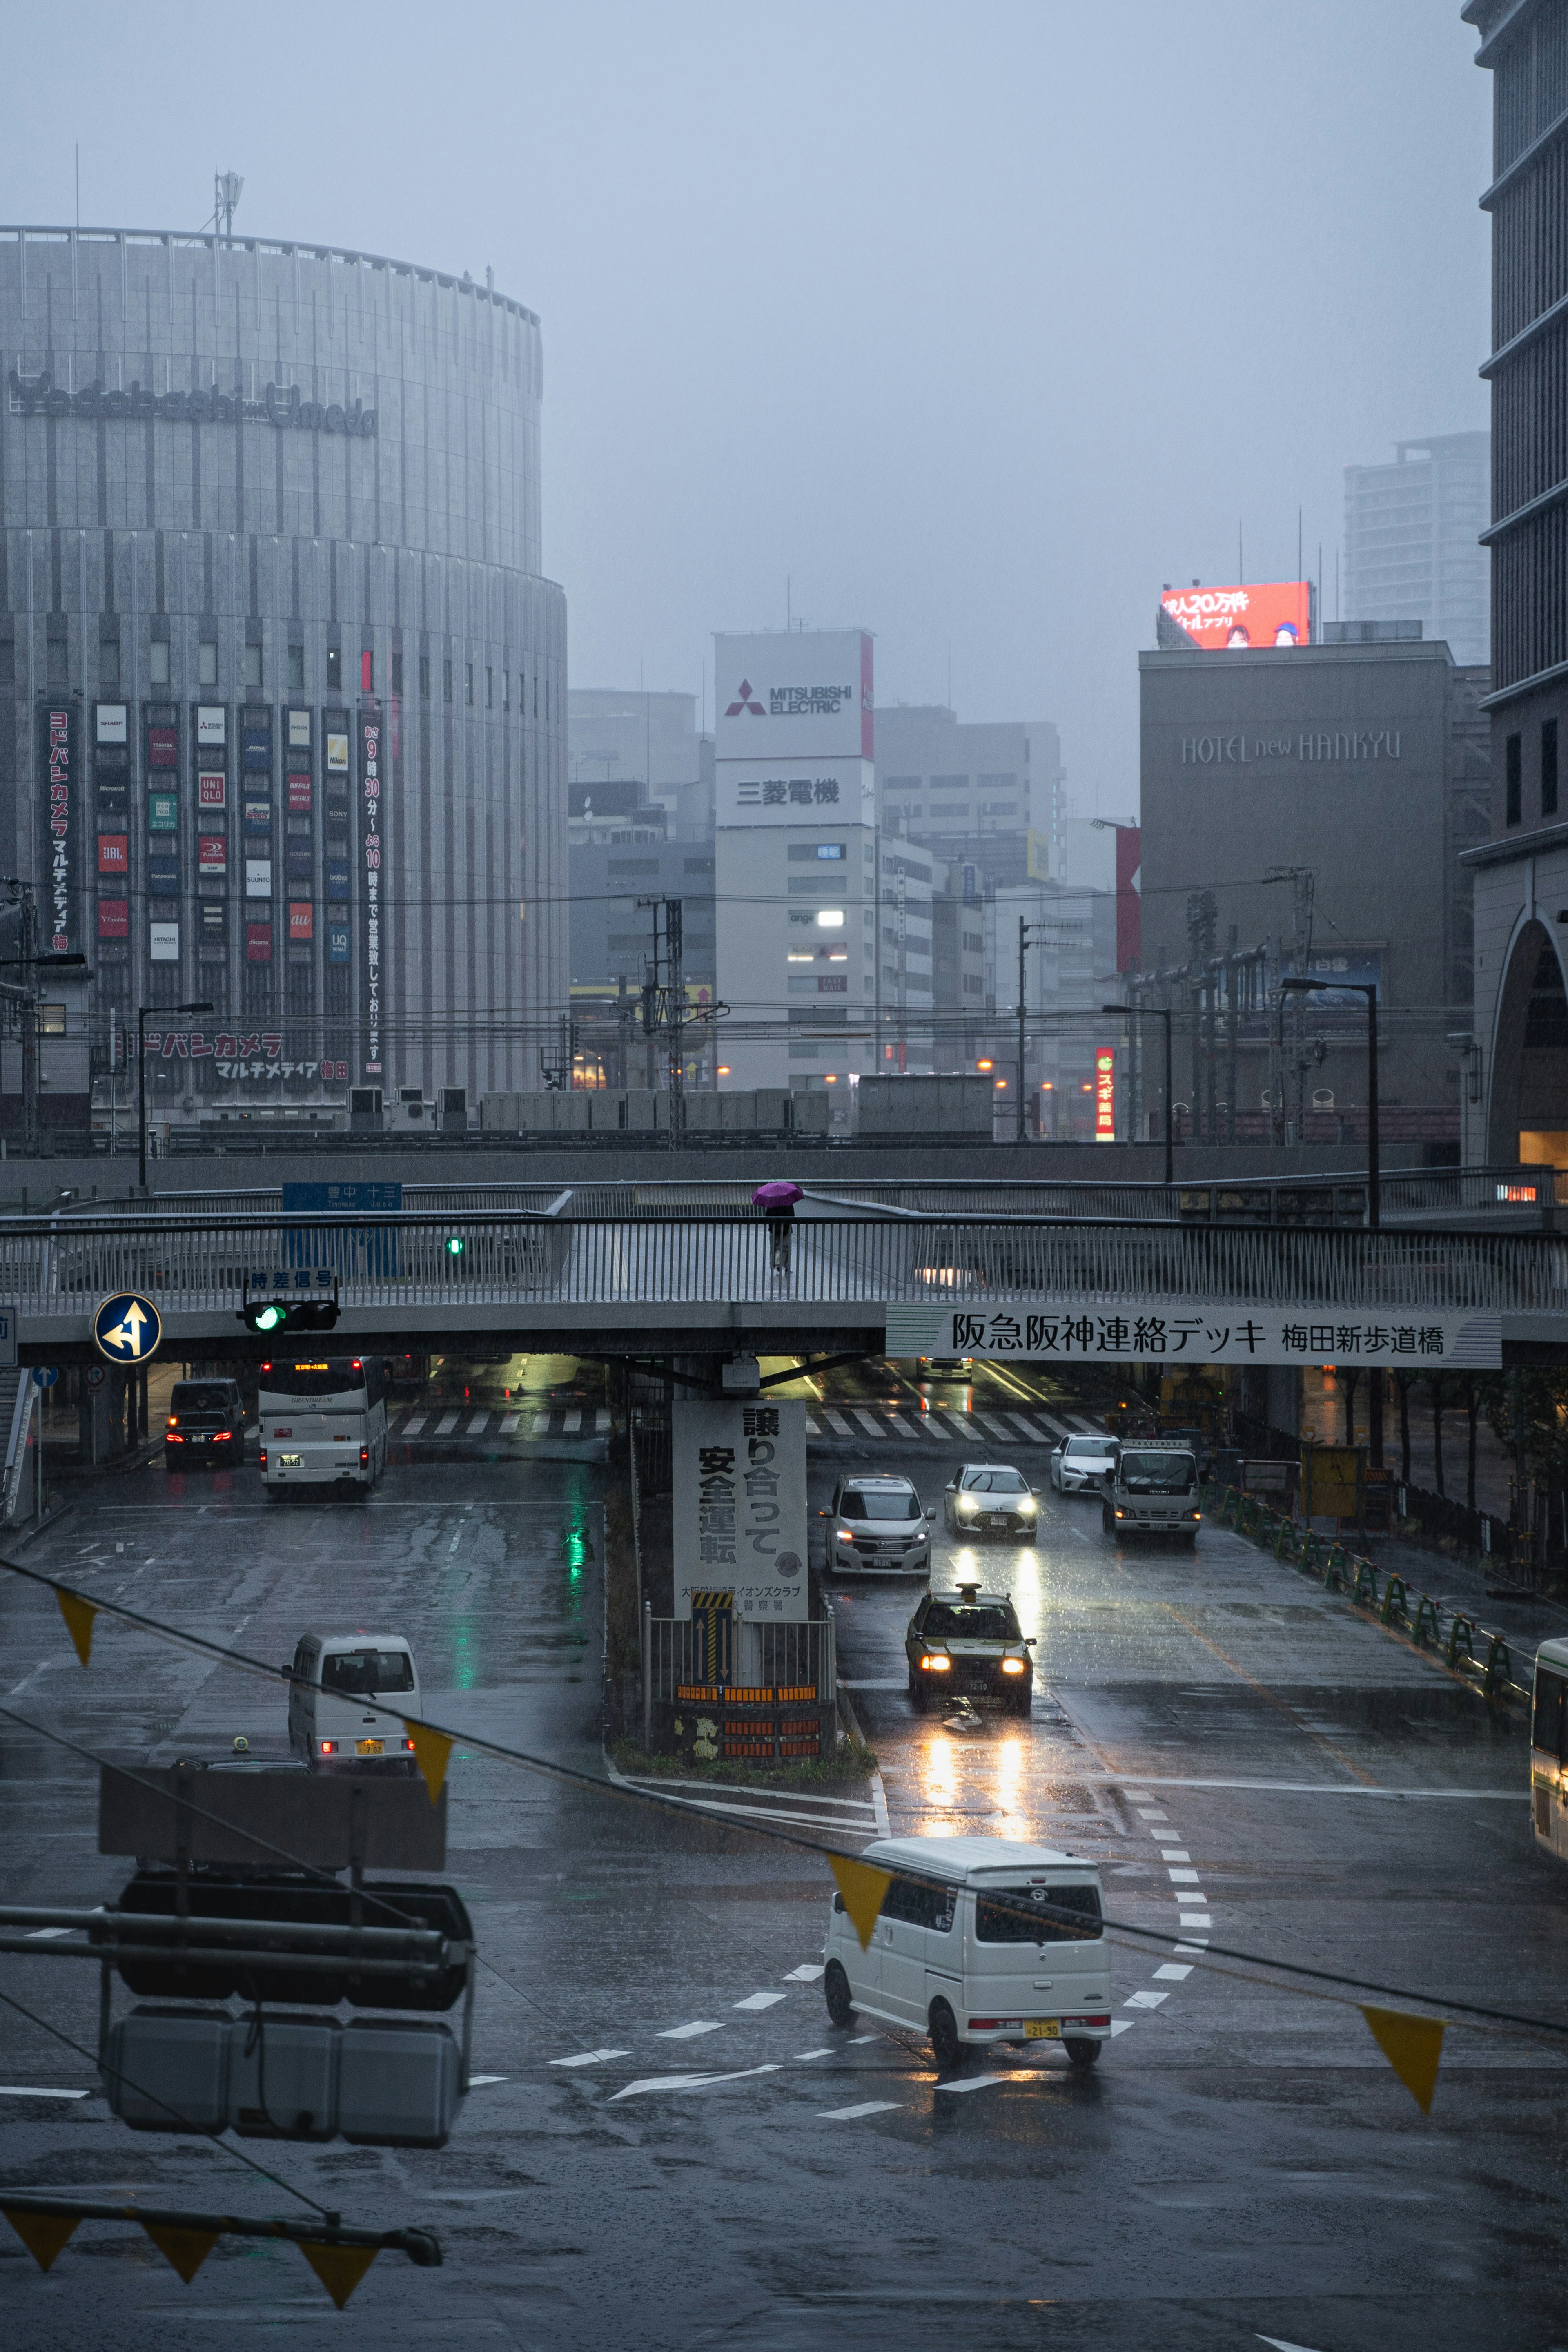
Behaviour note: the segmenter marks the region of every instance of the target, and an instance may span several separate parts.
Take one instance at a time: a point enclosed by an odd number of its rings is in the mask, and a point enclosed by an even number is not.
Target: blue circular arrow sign
[[[97,1349],[110,1361],[122,1366],[145,1363],[156,1352],[162,1335],[161,1316],[152,1302],[134,1294],[117,1294],[99,1303],[93,1318],[93,1339]]]

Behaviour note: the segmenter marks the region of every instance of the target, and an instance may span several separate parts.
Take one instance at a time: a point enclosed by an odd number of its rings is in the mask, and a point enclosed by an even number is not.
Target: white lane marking
[[[455,1429],[459,1415],[455,1412],[450,1412],[438,1423],[433,1433],[438,1437],[448,1434]]]
[[[1168,1996],[1165,1993],[1144,1990],[1131,1995],[1125,2003],[1125,2007],[1151,2010],[1160,2005]]]
[[[860,1690],[879,1690],[898,1691],[907,1689],[907,1676],[890,1678],[863,1678],[854,1679],[840,1677],[840,1686],[852,1691]]]
[[[611,1414],[609,1409],[601,1407],[595,1412],[594,1427],[596,1432],[603,1432],[611,1426]]]
[[[819,1807],[827,1806],[863,1814],[873,1811],[873,1806],[865,1800],[831,1797],[814,1792],[800,1794],[750,1787],[746,1784],[730,1784],[735,1795],[766,1797],[773,1804],[791,1803]],[[709,1790],[714,1784],[676,1778],[623,1775],[632,1785],[682,1790]]]
[[[1392,1788],[1354,1783],[1293,1783],[1251,1780],[1167,1779],[1155,1781],[1155,1787],[1278,1793],[1366,1797],[1388,1800],[1453,1800],[1474,1801],[1527,1802],[1531,1792],[1528,1790],[1481,1790],[1459,1788]],[[1116,1782],[1121,1777],[1112,1772],[1091,1771],[1080,1776],[1092,1780]],[[1141,1791],[1124,1789],[1124,1793],[1134,1801]]]
[[[580,1428],[582,1415],[580,1408],[566,1412],[562,1425],[562,1434],[573,1434],[578,1433]]]
[[[898,1415],[891,1415],[889,1422],[889,1432],[903,1437],[917,1437],[925,1433],[918,1424],[910,1422]]]
[[[1185,1863],[1190,1861],[1190,1853],[1184,1849],[1162,1846],[1162,1860],[1167,1863]]]
[[[1177,1924],[1183,1927],[1212,1927],[1212,1916],[1207,1912],[1180,1912]]]
[[[800,2063],[814,2060],[826,2055],[833,2054],[831,2047],[825,2047],[795,2053],[796,2061]]]
[[[1100,1425],[1080,1414],[1072,1413],[1064,1413],[1062,1417],[1070,1423],[1075,1430],[1081,1433],[1102,1436],[1105,1433]]]
[[[73,2100],[95,2095],[91,2090],[0,2084],[0,2096],[65,2099]]]
[[[47,1927],[36,1931],[31,1931],[26,1940],[51,1940],[68,1936],[72,1932],[70,1928],[63,1927]]]
[[[703,2089],[721,2084],[752,2077],[780,2070],[779,2063],[769,2063],[734,2073],[713,2074],[691,2074],[641,2078],[616,2093],[607,2104],[614,2104],[621,2100],[653,2093]]]
[[[1201,1955],[1207,1948],[1208,1939],[1205,1937],[1194,1940],[1178,1942],[1173,1948],[1174,1953],[1180,1954]]]
[[[731,2005],[736,2011],[758,2011],[766,2010],[788,1998],[785,1994],[775,1991],[758,1991]]]
[[[855,1433],[847,1422],[835,1411],[823,1407],[823,1417],[834,1432],[844,1436],[853,1436]]]
[[[937,2091],[956,2094],[977,2091],[1005,2082],[1009,2078],[1003,2074],[982,2074],[974,2077],[939,2084],[935,2086]]]
[[[1191,1963],[1167,1962],[1156,1968],[1153,1973],[1155,1980],[1182,1981],[1192,1973]]]
[[[1007,1427],[1001,1420],[993,1415],[977,1411],[973,1416],[974,1420],[992,1433],[1010,1444],[1015,1440],[1016,1433]]]
[[[826,2120],[849,2120],[861,2118],[880,2112],[890,2112],[901,2103],[894,2102],[873,2101],[829,2111],[819,2111],[819,2118]]]
[[[1015,1431],[1021,1433],[1029,1443],[1050,1444],[1049,1437],[1017,1412],[1009,1412],[1000,1417],[1011,1423]]]
[[[874,2034],[867,2034],[852,2037],[847,2046],[859,2046],[875,2042],[879,2037]]]
[[[939,1442],[939,1433],[931,1428],[927,1416],[923,1412],[907,1418],[894,1417],[894,1424],[901,1432],[908,1430],[929,1442]]]
[[[504,1435],[511,1434],[517,1429],[520,1416],[515,1412],[504,1416],[500,1422],[498,1433]]]
[[[1163,1810],[1139,1807],[1139,1815],[1144,1821],[1163,1822],[1168,1821],[1168,1816]]]
[[[968,1416],[957,1413],[951,1408],[946,1408],[946,1417],[952,1432],[966,1445],[972,1444],[972,1433],[968,1425]]]
[[[883,1780],[880,1769],[874,1768],[871,1776],[872,1799],[874,1817],[878,1836],[885,1838],[891,1834],[891,1826]]]
[[[824,1963],[802,1964],[786,1974],[784,1981],[790,1982],[809,1983],[820,1980],[824,1973]]]
[[[547,2062],[555,2066],[568,2068],[577,2068],[599,2063],[630,2055],[630,2051],[606,2048],[571,2054]]]
[[[427,1416],[422,1412],[412,1415],[404,1423],[401,1434],[405,1437],[415,1435],[423,1428]]]
[[[883,1438],[887,1434],[884,1425],[862,1409],[851,1407],[850,1411],[857,1422],[874,1437]]]
[[[1167,1874],[1174,1883],[1197,1885],[1199,1878],[1199,1873],[1196,1868],[1169,1868]]]
[[[503,2074],[476,2074],[469,2076],[469,2088],[480,2087],[504,2082],[511,2078]]]
[[[1043,1409],[1036,1408],[1037,1418],[1056,1439],[1064,1439],[1071,1433],[1061,1420],[1047,1412]]]
[[[1145,1803],[1153,1801],[1147,1791],[1141,1789],[1125,1788],[1124,1792],[1130,1801],[1135,1803]]]
[[[535,1439],[548,1433],[550,1416],[548,1412],[535,1413],[533,1418],[531,1434]]]
[[[705,2035],[714,2031],[722,2030],[720,2021],[697,2021],[674,2029],[665,2030],[654,2038],[686,2039]]]
[[[471,1435],[477,1435],[486,1428],[491,1417],[487,1411],[475,1413],[470,1422],[467,1433]]]
[[[1312,2347],[1306,2347],[1283,2339],[1279,2339],[1260,2336],[1256,2340],[1274,2347],[1274,2352],[1312,2352]]]
[[[805,1424],[808,1435],[813,1437],[819,1437],[822,1434],[820,1423],[811,1416],[808,1414]]]
[[[1130,2030],[1138,2021],[1132,2019],[1116,2019],[1112,2021],[1110,2029],[1111,2036],[1114,2038]]]

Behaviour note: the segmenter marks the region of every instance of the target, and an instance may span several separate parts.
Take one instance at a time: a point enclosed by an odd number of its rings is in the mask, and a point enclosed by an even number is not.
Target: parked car
[[[944,1493],[944,1524],[951,1534],[972,1537],[997,1534],[1010,1536],[1016,1540],[1033,1538],[1038,1520],[1039,1502],[1028,1480],[1012,1465],[966,1464],[955,1474]]]
[[[1101,1493],[1105,1476],[1113,1470],[1120,1442],[1103,1434],[1068,1437],[1060,1443],[1050,1456],[1050,1471],[1052,1486],[1063,1494],[1092,1489]]]
[[[1033,1637],[1024,1637],[1009,1595],[984,1591],[973,1583],[925,1595],[910,1621],[905,1640],[909,1694],[918,1710],[956,1696],[998,1702],[1006,1710],[1028,1717],[1031,1707]]]
[[[860,1473],[843,1475],[836,1484],[828,1514],[827,1566],[830,1574],[867,1570],[928,1574],[930,1559],[929,1524],[936,1517],[936,1506],[925,1510],[913,1483],[902,1475]]]
[[[226,1467],[244,1463],[244,1409],[238,1384],[233,1378],[178,1381],[172,1388],[164,1436],[165,1467],[173,1471],[208,1465]]]

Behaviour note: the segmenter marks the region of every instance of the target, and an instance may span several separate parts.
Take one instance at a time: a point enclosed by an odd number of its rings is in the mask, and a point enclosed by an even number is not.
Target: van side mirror
[[[926,1507],[925,1514],[925,1520],[935,1521],[937,1515],[937,1507],[934,1505]]]

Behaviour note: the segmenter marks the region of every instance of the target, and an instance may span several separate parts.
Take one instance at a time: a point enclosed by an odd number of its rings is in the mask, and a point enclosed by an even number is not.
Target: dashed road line
[[[782,2070],[778,2063],[769,2063],[732,2073],[711,2074],[669,2075],[639,2079],[613,2095],[606,2104],[613,2104],[624,2099],[651,2094],[705,2089],[727,2083],[743,2080]]]
[[[759,1991],[735,2002],[732,2006],[736,2011],[762,2011],[787,1999],[787,1995],[775,1991]]]
[[[705,2035],[722,2029],[720,2021],[697,2021],[672,2029],[664,2030],[654,2038],[675,2039],[690,2039]]]
[[[94,2095],[91,2090],[0,2084],[0,2096],[12,2096],[26,2098],[78,2100]]]
[[[580,2068],[630,2056],[631,2051],[607,2048],[589,2052],[573,2053],[549,2061],[550,2064],[563,2068]]]
[[[819,2111],[819,2119],[831,2120],[849,2120],[857,2119],[878,2113],[893,2111],[903,2103],[887,2101],[870,2101],[833,2110]]]
[[[1008,2081],[1009,2076],[998,2074],[986,2074],[946,2082],[938,2082],[934,2088],[940,2093],[959,2094],[982,2090]]]

